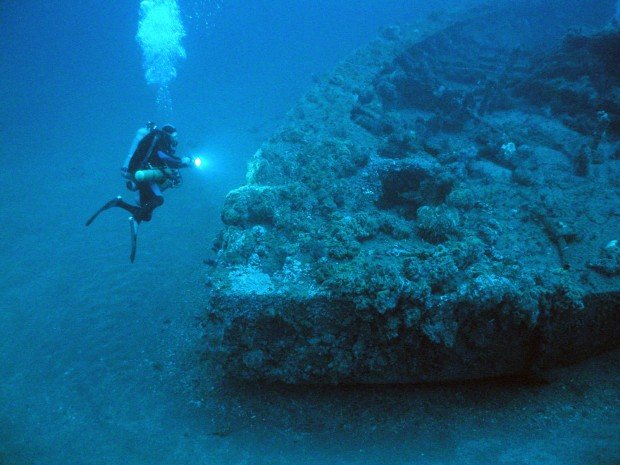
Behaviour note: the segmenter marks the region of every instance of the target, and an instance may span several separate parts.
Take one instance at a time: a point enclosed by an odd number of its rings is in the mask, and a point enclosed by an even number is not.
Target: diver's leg
[[[154,209],[160,206],[164,203],[164,199],[159,187],[156,183],[149,183],[140,187],[140,205],[139,212],[133,216],[138,222],[151,220]]]
[[[140,207],[133,207],[135,210],[132,217],[129,217],[131,240],[131,244],[130,261],[133,263],[135,259],[137,247],[137,236],[139,224],[143,221],[150,221],[154,209],[163,204],[163,197],[156,183],[150,183],[140,187]]]
[[[116,206],[121,208],[127,211],[133,215],[136,215],[140,208],[140,207],[128,203],[123,200],[119,197],[119,201],[117,205]]]

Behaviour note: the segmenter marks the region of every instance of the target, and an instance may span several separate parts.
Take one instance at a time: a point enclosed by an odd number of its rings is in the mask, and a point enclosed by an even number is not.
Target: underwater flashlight
[[[202,159],[199,157],[195,157],[193,160],[194,165],[196,168],[200,168],[202,165]]]

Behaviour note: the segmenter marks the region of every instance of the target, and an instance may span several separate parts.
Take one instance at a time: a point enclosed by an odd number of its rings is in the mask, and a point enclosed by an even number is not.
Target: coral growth
[[[498,2],[491,9],[476,10],[457,19],[443,18],[409,28],[390,29],[313,88],[289,114],[281,130],[262,146],[249,163],[248,184],[229,193],[221,216],[226,226],[216,244],[216,265],[211,271],[210,315],[218,315],[210,330],[220,338],[211,350],[220,354],[226,372],[239,378],[291,382],[408,382],[514,374],[590,355],[620,341],[620,253],[616,240],[601,249],[601,243],[620,236],[619,151],[620,98],[617,59],[620,48],[620,31],[608,28],[592,34],[572,32],[562,40],[554,40],[541,25],[551,10]],[[525,32],[515,27],[518,14],[532,27]]]

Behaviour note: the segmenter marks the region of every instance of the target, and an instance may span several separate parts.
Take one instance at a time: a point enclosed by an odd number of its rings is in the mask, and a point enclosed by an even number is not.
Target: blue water
[[[558,384],[533,391],[499,385],[408,389],[371,389],[253,392],[250,387],[227,386],[197,367],[195,350],[201,333],[195,322],[204,309],[202,263],[220,226],[219,212],[226,193],[244,182],[246,161],[313,81],[374,36],[382,26],[422,18],[429,12],[463,2],[408,0],[327,1],[235,0],[216,2],[180,1],[183,12],[201,11],[200,19],[185,18],[187,59],[179,61],[177,78],[170,84],[172,111],[168,114],[157,107],[155,89],[145,83],[141,52],[136,39],[139,2],[4,0],[0,3],[0,193],[0,464],[228,464],[599,463],[610,455],[596,455],[618,439],[617,412],[605,406],[615,399],[619,380],[617,354],[557,374]],[[166,193],[166,204],[155,212],[154,220],[141,228],[137,263],[130,265],[127,215],[118,211],[106,212],[87,230],[82,223],[99,204],[124,190],[118,171],[136,129],[151,118],[163,124],[168,117],[179,129],[181,153],[205,155],[209,169],[186,174],[183,188]]]

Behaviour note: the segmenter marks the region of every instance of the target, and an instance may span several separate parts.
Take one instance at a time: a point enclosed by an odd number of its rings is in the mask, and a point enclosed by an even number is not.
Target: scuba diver
[[[192,166],[193,160],[188,157],[179,158],[175,154],[178,143],[176,129],[170,125],[165,125],[160,128],[149,122],[144,128],[139,129],[133,141],[126,159],[121,170],[122,176],[127,180],[126,185],[131,192],[139,191],[139,200],[137,205],[126,202],[119,196],[107,202],[87,220],[86,226],[90,225],[100,213],[114,207],[122,208],[132,214],[129,218],[131,237],[131,248],[130,261],[134,262],[136,253],[138,226],[143,221],[150,221],[154,210],[164,203],[163,191],[169,188],[175,188],[181,185],[182,179],[179,169]]]

